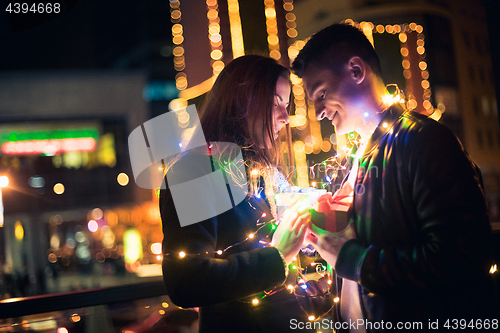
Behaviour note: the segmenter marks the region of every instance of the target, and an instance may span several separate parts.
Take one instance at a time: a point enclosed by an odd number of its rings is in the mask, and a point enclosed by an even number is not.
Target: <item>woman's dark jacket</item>
[[[284,263],[278,251],[273,247],[266,246],[271,240],[272,224],[267,224],[252,239],[244,240],[259,228],[258,223],[268,222],[273,218],[262,191],[262,198],[249,194],[245,200],[226,212],[196,224],[181,227],[170,191],[168,187],[160,192],[160,209],[163,226],[163,277],[170,299],[177,305],[185,308],[200,307],[200,333],[213,332],[290,332],[290,319],[307,321],[307,316],[301,308],[294,295],[289,293],[285,288],[274,295],[263,298],[263,291],[269,291],[276,287],[283,287],[286,278]],[[254,298],[260,299],[258,305],[251,304]],[[187,255],[182,258],[178,257],[181,251]],[[195,205],[191,209],[201,209]],[[216,251],[224,251],[220,255]]]
[[[490,268],[493,263],[492,236],[479,170],[471,160],[454,134],[444,126],[429,118],[413,112],[404,113],[401,107],[393,106],[386,114],[369,141],[360,162],[354,197],[353,214],[357,238],[346,242],[340,251],[336,265],[337,274],[341,277],[357,281],[362,311],[366,320],[373,322],[422,322],[424,330],[428,328],[429,320],[439,319],[440,330],[448,319],[489,319],[500,317],[494,309],[495,292]]]

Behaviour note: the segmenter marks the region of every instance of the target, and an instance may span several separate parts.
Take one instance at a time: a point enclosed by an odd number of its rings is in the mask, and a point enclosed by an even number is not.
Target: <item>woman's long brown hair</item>
[[[219,75],[212,89],[206,98],[201,110],[201,123],[207,142],[228,142],[235,143],[244,148],[246,160],[268,166],[280,164],[280,150],[279,143],[275,142],[273,128],[273,107],[275,100],[277,80],[282,77],[289,81],[289,70],[279,64],[273,59],[257,55],[246,55],[232,60]]]

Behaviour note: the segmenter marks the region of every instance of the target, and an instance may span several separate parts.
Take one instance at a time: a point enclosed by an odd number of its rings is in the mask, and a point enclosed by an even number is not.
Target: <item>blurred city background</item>
[[[311,34],[332,23],[344,22],[359,26],[371,40],[380,56],[385,82],[403,89],[406,107],[427,115],[451,127],[482,171],[493,230],[500,233],[500,136],[497,99],[500,71],[493,59],[499,59],[497,17],[500,13],[498,3],[492,0],[199,0],[79,0],[66,2],[66,13],[51,21],[15,32],[5,13],[0,14],[0,147],[0,296],[2,304],[14,303],[17,298],[75,292],[83,298],[86,291],[100,290],[131,285],[161,282],[161,242],[163,238],[156,191],[141,189],[134,182],[128,152],[128,134],[144,122],[166,112],[177,111],[180,127],[191,126],[182,111],[186,105],[200,102],[228,61],[244,54],[268,54],[287,67]],[[157,297],[88,307],[80,307],[26,317],[0,319],[0,331],[69,332],[196,332],[196,311],[176,308],[159,290]],[[292,75],[294,101],[290,119],[293,135],[293,158],[296,165],[309,167],[338,153],[349,153],[343,150],[349,138],[336,136],[331,125],[316,121],[313,107],[307,100],[299,78]],[[299,168],[293,178],[300,187],[322,187],[333,175],[318,173],[312,177],[307,168]]]

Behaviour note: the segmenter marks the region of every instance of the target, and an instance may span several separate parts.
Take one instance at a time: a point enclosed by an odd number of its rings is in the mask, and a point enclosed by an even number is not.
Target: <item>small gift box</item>
[[[296,208],[301,209],[307,209],[313,205],[321,195],[325,194],[326,190],[322,189],[306,188],[290,187],[285,189],[286,193],[280,193],[275,195],[276,204],[277,208],[277,213],[278,221],[280,221],[283,215],[287,208],[301,200],[301,204]]]
[[[326,194],[319,197],[313,209],[310,210],[311,214],[311,220],[313,224],[320,228],[328,231],[334,233],[340,232],[346,228],[349,222],[348,217],[348,212],[352,202],[352,198],[348,195],[337,195],[333,197],[329,194]]]

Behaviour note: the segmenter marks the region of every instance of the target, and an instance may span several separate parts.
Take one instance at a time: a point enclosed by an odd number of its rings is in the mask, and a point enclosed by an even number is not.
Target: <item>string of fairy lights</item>
[[[293,260],[288,266],[289,271],[298,273],[294,281],[288,281],[283,285],[260,293],[247,299],[241,299],[240,302],[248,303],[258,307],[262,300],[284,290],[294,295],[300,307],[311,321],[320,319],[329,314],[336,303],[340,300],[339,297],[333,297],[331,306],[327,309],[316,311],[302,304],[304,299],[329,297],[332,280],[331,272],[322,262],[314,260],[319,259],[318,254],[309,265],[314,268],[314,277],[318,276],[323,287],[319,290],[313,290],[308,283],[315,280],[308,279],[307,267],[302,268],[300,259],[296,257]],[[257,229],[238,242],[221,249],[217,249],[211,253],[216,258],[221,256],[231,249],[250,241],[257,242],[259,246],[264,248],[270,245],[270,239],[278,224],[275,219],[262,222],[260,221],[268,216],[264,211],[256,222]],[[186,253],[185,251],[171,252],[164,253],[165,259],[177,260],[181,260],[186,258],[210,255],[209,252],[201,253]],[[262,234],[258,234],[263,228],[265,232]],[[256,207],[250,206],[254,209]]]

